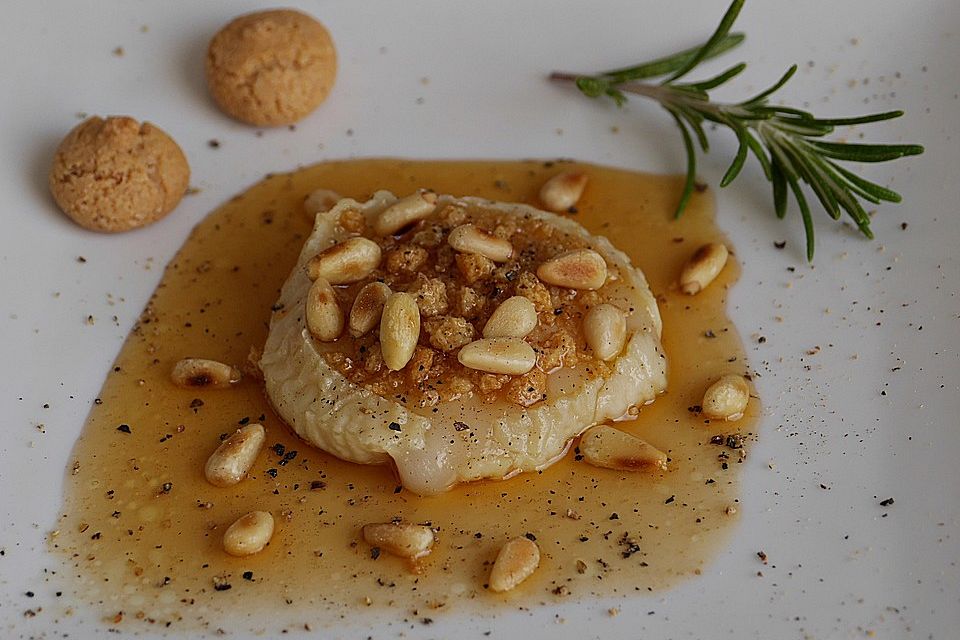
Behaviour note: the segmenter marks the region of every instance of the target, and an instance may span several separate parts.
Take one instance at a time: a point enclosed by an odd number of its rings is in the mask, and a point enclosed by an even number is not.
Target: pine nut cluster
[[[446,199],[420,189],[366,220],[350,209],[340,212],[339,241],[316,254],[305,267],[311,283],[304,310],[306,325],[328,363],[352,381],[382,395],[423,407],[476,394],[488,401],[500,399],[523,407],[545,400],[547,374],[558,367],[583,365],[590,375],[603,375],[627,344],[627,309],[620,309],[605,297],[604,287],[619,275],[585,238],[565,233],[543,219]]]

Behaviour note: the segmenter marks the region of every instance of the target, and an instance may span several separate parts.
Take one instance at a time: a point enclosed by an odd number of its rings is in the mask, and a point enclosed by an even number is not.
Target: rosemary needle
[[[740,142],[737,153],[720,182],[721,188],[729,185],[739,174],[750,154],[756,158],[772,186],[775,213],[780,218],[785,217],[789,195],[797,202],[805,229],[807,258],[812,261],[814,253],[814,228],[809,204],[802,185],[806,185],[831,217],[838,221],[845,211],[864,236],[873,238],[869,217],[859,200],[875,203],[902,201],[898,193],[867,180],[841,165],[840,161],[865,162],[883,162],[922,153],[922,145],[859,144],[823,140],[839,126],[873,123],[900,117],[903,111],[891,111],[850,118],[818,118],[805,110],[768,104],[770,97],[790,80],[798,68],[794,64],[773,85],[749,99],[735,103],[721,103],[710,100],[709,92],[739,75],[747,66],[742,62],[706,80],[687,82],[682,80],[701,63],[738,46],[744,39],[744,34],[730,32],[745,0],[733,0],[713,34],[703,45],[645,63],[591,75],[555,72],[549,77],[555,81],[573,82],[584,95],[593,98],[610,97],[619,107],[627,102],[627,93],[655,100],[668,111],[680,130],[687,155],[686,179],[675,213],[678,217],[685,208],[694,189],[697,164],[697,144],[705,153],[710,148],[703,124],[707,121],[730,128]],[[644,81],[665,76],[659,83]]]

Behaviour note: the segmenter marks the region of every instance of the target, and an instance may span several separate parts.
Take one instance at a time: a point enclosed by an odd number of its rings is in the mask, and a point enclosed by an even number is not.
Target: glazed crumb
[[[604,375],[609,365],[595,359],[587,349],[580,325],[587,310],[603,300],[599,291],[579,291],[545,284],[535,274],[538,265],[561,252],[586,247],[584,239],[559,232],[553,225],[533,218],[525,218],[475,205],[450,204],[396,236],[374,237],[384,255],[382,264],[362,280],[339,289],[340,304],[348,310],[359,291],[369,282],[382,281],[394,291],[406,291],[413,295],[421,315],[420,344],[402,371],[389,371],[384,365],[375,331],[355,339],[345,335],[327,345],[322,354],[328,363],[351,381],[377,393],[417,407],[428,407],[478,393],[487,401],[500,400],[526,408],[547,399],[545,373],[562,366],[573,367],[583,362],[585,375]],[[526,339],[537,351],[537,368],[524,376],[494,375],[464,367],[457,359],[457,350],[481,336],[486,322],[498,306],[513,295],[529,298],[537,312],[538,325]],[[468,223],[512,244],[514,258],[498,264],[481,255],[455,252],[445,239],[454,227]],[[341,213],[340,226],[361,229],[355,211],[348,209]]]

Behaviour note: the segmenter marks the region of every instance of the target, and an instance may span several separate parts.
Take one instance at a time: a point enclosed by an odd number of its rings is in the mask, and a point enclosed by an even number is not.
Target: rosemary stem
[[[574,82],[577,78],[582,76],[582,74],[577,74],[566,72],[554,71],[549,75],[549,79],[555,81],[561,81]]]
[[[900,195],[888,188],[870,181],[841,166],[838,162],[884,162],[923,153],[923,146],[913,144],[867,144],[825,139],[836,127],[885,121],[901,116],[901,110],[843,118],[818,118],[804,109],[770,104],[770,98],[796,73],[797,65],[793,65],[772,85],[752,97],[737,103],[712,102],[709,92],[740,74],[747,65],[740,62],[719,74],[699,81],[681,80],[702,62],[738,45],[745,36],[729,31],[745,0],[733,0],[718,28],[705,44],[648,62],[591,75],[557,71],[548,75],[551,81],[573,84],[585,97],[612,101],[623,107],[629,94],[656,101],[672,116],[682,135],[687,155],[686,183],[675,215],[682,213],[694,184],[697,167],[695,141],[705,153],[710,148],[704,124],[708,123],[731,130],[739,143],[736,154],[719,185],[727,186],[739,175],[750,153],[756,158],[773,187],[774,210],[779,219],[785,216],[788,194],[792,194],[800,211],[807,240],[807,259],[813,258],[814,232],[810,204],[803,190],[810,190],[824,210],[835,220],[845,212],[853,219],[864,236],[871,239],[870,220],[860,200],[878,204],[882,201],[901,202]]]
[[[631,82],[618,85],[619,90],[654,100],[665,106],[672,105],[681,105],[685,107],[692,107],[702,113],[715,116],[719,116],[729,111],[736,109],[736,105],[710,102],[701,100],[694,100],[687,96],[681,94],[667,85],[638,82]],[[584,75],[555,71],[548,76],[550,80],[561,82],[575,82]]]

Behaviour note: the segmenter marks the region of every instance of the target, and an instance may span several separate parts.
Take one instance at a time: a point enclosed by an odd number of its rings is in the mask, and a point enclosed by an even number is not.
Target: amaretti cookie
[[[288,8],[251,13],[236,18],[219,31],[210,42],[206,62],[206,76],[210,92],[219,107],[227,114],[241,121],[259,126],[273,126],[290,124],[300,120],[317,108],[328,95],[334,83],[337,67],[336,53],[332,39],[324,26],[309,15]]]
[[[98,117],[94,115],[75,127],[63,140],[55,154],[49,176],[49,188],[59,207],[73,220],[87,229],[105,232],[120,232],[144,226],[160,219],[176,207],[188,187],[190,172],[187,160],[178,144],[162,130],[148,122],[141,123],[128,116]]]

